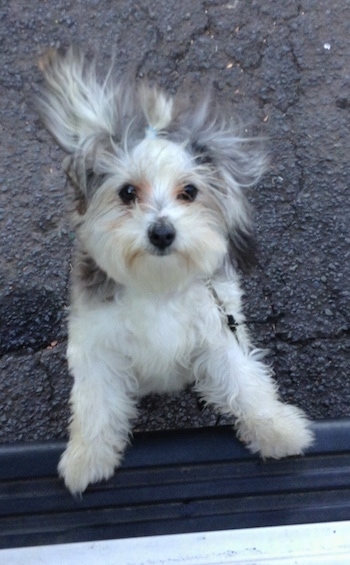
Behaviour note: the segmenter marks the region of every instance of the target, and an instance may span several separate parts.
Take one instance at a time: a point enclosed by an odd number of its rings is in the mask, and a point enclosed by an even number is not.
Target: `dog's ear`
[[[214,127],[211,132],[207,130],[203,133],[203,138],[199,137],[201,145],[205,148],[201,155],[202,162],[206,160],[213,174],[212,188],[215,192],[225,219],[227,228],[229,248],[229,256],[232,262],[236,263],[241,270],[248,272],[256,265],[257,248],[253,230],[252,211],[246,193],[247,188],[257,183],[266,169],[266,157],[261,148],[261,142],[246,141],[236,136],[231,129],[218,129]]]
[[[67,51],[52,49],[39,59],[39,67],[43,74],[45,83],[36,101],[38,110],[44,121],[47,128],[54,136],[61,147],[68,153],[73,153],[92,135],[98,134],[111,135],[115,134],[115,115],[116,109],[114,97],[114,87],[108,73],[104,82],[97,79],[95,62],[88,62],[82,52],[75,48],[71,47]]]
[[[188,146],[198,164],[207,168],[210,181],[211,189],[222,212],[226,223],[229,245],[229,253],[231,260],[235,261],[242,270],[249,270],[255,263],[256,247],[252,229],[251,210],[245,192],[245,188],[256,184],[266,169],[267,165],[266,153],[262,148],[262,141],[258,139],[246,139],[238,133],[241,128],[236,125],[227,124],[212,99],[210,92],[188,110],[181,107],[177,118],[180,135],[188,139]]]
[[[206,131],[206,139],[202,140],[205,150],[200,159],[208,159],[209,166],[213,173],[212,190],[215,192],[226,222],[228,237],[228,248],[230,260],[244,272],[249,272],[257,263],[257,247],[253,227],[252,211],[246,194],[247,188],[257,183],[266,169],[266,157],[261,148],[261,142],[247,141],[240,138],[230,129],[220,129],[215,131],[215,127],[210,134]]]

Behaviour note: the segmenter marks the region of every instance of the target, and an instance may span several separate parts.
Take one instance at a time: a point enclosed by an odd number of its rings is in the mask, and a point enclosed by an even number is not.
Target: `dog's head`
[[[104,83],[97,80],[94,65],[87,63],[83,55],[71,49],[64,56],[52,51],[40,62],[47,82],[40,103],[41,112],[49,129],[69,155],[65,160],[65,169],[75,190],[75,205],[74,222],[83,248],[109,277],[122,284],[158,290],[176,288],[198,276],[209,277],[221,266],[228,255],[243,268],[251,262],[252,248],[249,207],[241,189],[256,182],[264,170],[265,156],[259,149],[254,150],[223,122],[207,96],[194,105],[180,97],[173,99],[166,96],[163,92],[144,83],[114,83],[109,77]]]

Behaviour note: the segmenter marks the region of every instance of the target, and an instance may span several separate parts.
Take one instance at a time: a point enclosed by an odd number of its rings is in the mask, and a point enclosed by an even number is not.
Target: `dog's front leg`
[[[71,394],[72,416],[70,426],[70,435],[67,447],[61,458],[59,465],[59,472],[69,490],[74,494],[79,494],[85,490],[88,484],[109,478],[120,463],[123,451],[127,442],[130,431],[130,421],[135,417],[136,411],[132,388],[134,380],[118,369],[118,365],[112,357],[110,352],[92,350],[70,343],[68,350],[68,358],[70,368],[74,377],[74,383]]]
[[[196,382],[196,389],[205,401],[215,406],[221,413],[230,414],[236,417],[236,427],[238,436],[253,453],[259,452],[262,457],[269,457],[278,458],[290,455],[300,454],[313,442],[313,435],[310,430],[309,423],[303,411],[291,405],[282,403],[278,398],[276,385],[272,377],[272,370],[261,361],[262,356],[261,352],[242,349],[235,335],[225,335],[226,346],[208,348],[197,360],[195,364]]]

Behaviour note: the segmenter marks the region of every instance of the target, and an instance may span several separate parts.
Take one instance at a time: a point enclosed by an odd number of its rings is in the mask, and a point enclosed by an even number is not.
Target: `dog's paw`
[[[68,446],[61,458],[58,467],[60,477],[64,479],[65,484],[72,494],[76,496],[80,496],[90,483],[95,483],[100,481],[109,479],[114,473],[114,471],[119,462],[118,454],[114,451],[112,447],[101,444],[97,445],[69,442]]]
[[[311,446],[314,440],[314,435],[310,428],[310,423],[307,419],[303,411],[293,406],[277,402],[271,412],[263,417],[238,422],[237,427],[237,432],[239,439],[245,443],[249,450],[253,453],[259,453],[262,458],[273,458],[277,459],[294,455],[302,455],[305,449]]]

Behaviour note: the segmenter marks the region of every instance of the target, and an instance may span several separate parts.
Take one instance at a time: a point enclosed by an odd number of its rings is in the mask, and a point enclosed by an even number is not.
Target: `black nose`
[[[148,234],[150,242],[156,247],[160,250],[163,250],[170,246],[174,240],[176,235],[176,231],[172,225],[168,223],[157,223],[152,226],[149,230]]]

